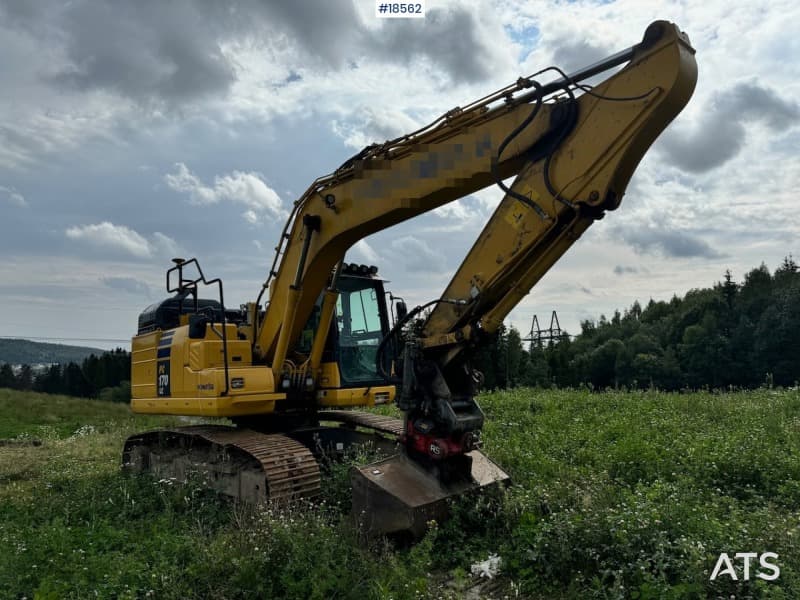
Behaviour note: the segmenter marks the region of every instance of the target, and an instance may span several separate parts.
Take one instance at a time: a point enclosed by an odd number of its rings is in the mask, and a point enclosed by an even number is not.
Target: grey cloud
[[[613,270],[616,275],[621,276],[627,274],[633,274],[638,273],[639,269],[635,267],[630,266],[616,265]]]
[[[475,12],[469,8],[458,7],[447,10],[433,8],[427,11],[425,19],[390,19],[374,36],[372,43],[374,50],[385,58],[395,61],[399,59],[406,61],[422,56],[444,67],[454,80],[478,81],[487,77],[498,68],[497,62],[502,60],[495,49],[496,40],[491,40],[476,18]]]
[[[148,99],[179,100],[226,91],[235,79],[233,66],[221,51],[219,21],[198,10],[199,6],[189,2],[166,3],[140,2],[129,3],[109,0],[103,2],[76,2],[63,13],[61,24],[65,35],[65,51],[71,65],[53,77],[56,82],[69,84],[81,90],[110,89],[137,100]]]
[[[57,9],[52,5],[48,7],[45,2],[21,2],[14,0],[0,0],[0,14],[6,24],[33,33],[40,35],[46,33],[48,20],[47,19],[48,14],[53,12]]]
[[[254,3],[260,14],[271,28],[286,32],[297,41],[300,47],[312,55],[338,68],[347,64],[351,54],[367,39],[366,29],[356,13],[352,0],[338,1],[301,0],[285,1],[258,1]]]
[[[265,18],[273,24],[277,23],[295,39],[303,50],[339,68],[356,65],[361,57],[378,58],[386,62],[405,64],[414,59],[423,58],[443,68],[453,80],[476,81],[488,77],[503,59],[497,49],[496,41],[491,38],[473,10],[459,7],[449,9],[431,8],[424,19],[387,19],[378,29],[368,29],[360,20],[351,1],[323,2],[316,0],[300,0],[293,2],[271,2],[262,6]]]
[[[501,56],[486,27],[469,9],[457,8],[449,10],[431,9],[425,19],[391,19],[376,29],[367,28],[358,15],[352,0],[320,2],[316,0],[274,1],[247,0],[235,4],[182,0],[172,2],[105,0],[76,0],[72,2],[43,4],[0,0],[0,14],[7,28],[24,31],[58,59],[40,74],[40,79],[59,89],[110,91],[145,105],[179,105],[197,98],[226,95],[237,78],[234,59],[222,51],[226,44],[246,44],[275,50],[296,67],[319,61],[327,68],[351,68],[363,59],[404,64],[415,58],[424,58],[441,67],[454,80],[476,81],[490,75]],[[280,86],[300,79],[294,70],[287,79],[275,83]]]
[[[753,83],[743,83],[736,86],[726,100],[733,106],[733,110],[740,112],[753,120],[763,119],[774,131],[793,126],[800,116],[800,106],[794,101],[785,100],[777,95],[775,91],[759,86]]]
[[[127,292],[139,297],[144,296],[148,298],[152,296],[152,291],[149,285],[142,281],[132,277],[102,277],[100,280],[103,284],[110,288]]]
[[[800,106],[794,101],[783,99],[773,90],[749,82],[738,84],[726,92],[717,95],[693,131],[684,131],[674,128],[667,131],[661,143],[661,149],[674,164],[685,171],[696,173],[709,171],[723,164],[737,155],[745,144],[747,132],[745,125],[755,122],[761,122],[774,132],[778,133],[795,125],[800,117]]]
[[[568,73],[593,63],[610,54],[609,48],[600,46],[590,43],[585,40],[576,41],[573,39],[559,39],[554,45],[556,48],[553,55],[553,63]]]
[[[694,257],[711,258],[718,258],[724,256],[713,248],[705,241],[688,233],[680,231],[670,231],[651,226],[622,231],[622,239],[640,253],[655,253],[674,258],[690,258]]]

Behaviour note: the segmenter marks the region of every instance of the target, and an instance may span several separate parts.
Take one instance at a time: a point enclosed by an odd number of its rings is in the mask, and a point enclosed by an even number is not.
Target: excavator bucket
[[[509,476],[481,452],[475,450],[446,465],[441,463],[421,464],[402,453],[363,467],[354,467],[351,471],[352,495],[352,514],[361,533],[367,537],[392,534],[409,535],[415,539],[421,538],[427,530],[429,520],[443,521],[448,515],[448,499],[478,490],[483,490],[510,482]]]

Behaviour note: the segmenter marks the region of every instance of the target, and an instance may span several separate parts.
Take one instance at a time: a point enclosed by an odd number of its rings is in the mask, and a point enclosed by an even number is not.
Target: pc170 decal
[[[157,373],[156,377],[157,393],[157,397],[168,397],[171,395],[170,386],[170,362],[171,346],[174,330],[165,332],[159,341],[157,351]]]

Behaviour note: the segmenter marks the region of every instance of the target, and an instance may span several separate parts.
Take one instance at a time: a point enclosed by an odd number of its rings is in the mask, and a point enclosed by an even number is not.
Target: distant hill
[[[66,364],[70,362],[80,363],[91,354],[101,355],[106,351],[96,348],[49,343],[44,343],[21,339],[0,339],[0,363],[21,364],[54,363]]]

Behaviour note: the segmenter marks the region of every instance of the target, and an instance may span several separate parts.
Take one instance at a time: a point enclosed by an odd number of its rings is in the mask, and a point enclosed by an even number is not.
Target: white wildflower
[[[491,579],[500,571],[501,559],[497,554],[490,554],[486,560],[471,565],[470,569],[473,576],[484,577]]]

